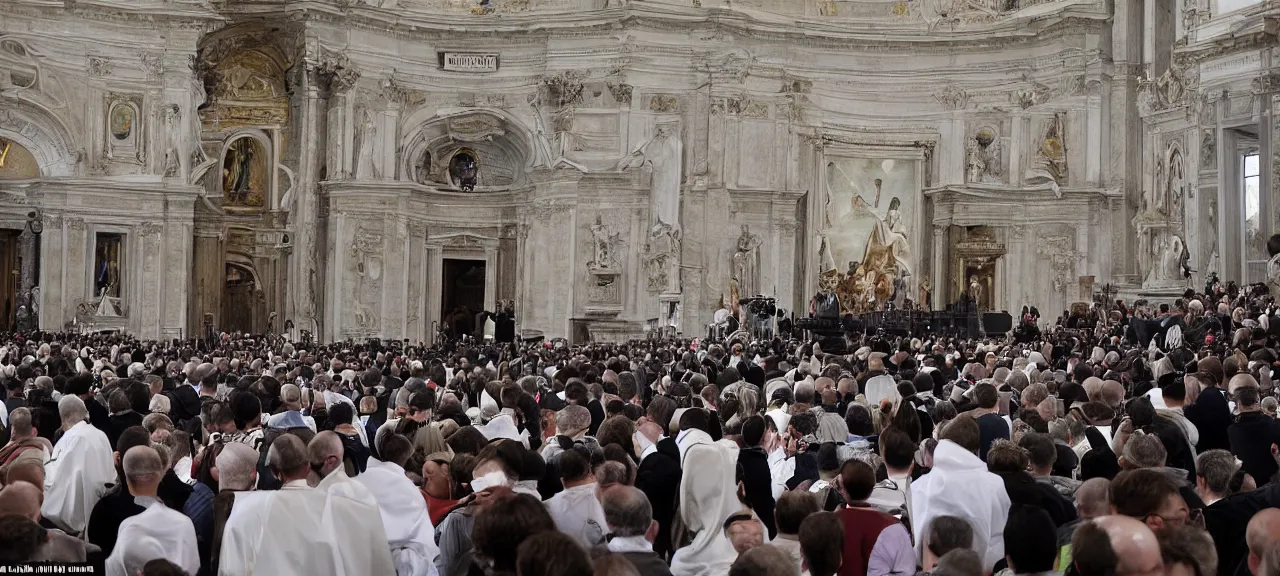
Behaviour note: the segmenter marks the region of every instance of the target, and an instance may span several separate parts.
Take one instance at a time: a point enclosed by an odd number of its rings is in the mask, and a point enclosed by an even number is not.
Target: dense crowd
[[[1,347],[0,562],[88,562],[108,574],[505,575],[944,575],[1020,574],[1254,576],[1280,575],[1280,434],[1273,383],[1280,343],[1280,319],[1266,288],[1214,284],[1169,304],[1105,302],[1034,329],[1034,315],[1008,340],[855,336],[842,356],[802,338],[719,342],[673,339],[604,344],[458,342],[430,347],[378,341],[319,344],[224,334],[212,341],[148,342],[121,335],[10,334]]]

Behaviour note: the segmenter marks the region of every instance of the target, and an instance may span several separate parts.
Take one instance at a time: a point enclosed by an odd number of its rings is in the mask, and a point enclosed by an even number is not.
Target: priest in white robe
[[[159,454],[149,446],[134,446],[121,459],[129,491],[140,501],[150,502],[142,513],[124,520],[120,526],[117,544],[106,561],[106,571],[109,576],[130,576],[141,573],[146,563],[155,559],[168,559],[189,574],[195,574],[201,567],[195,530],[190,518],[181,512],[170,509],[158,500],[158,487],[167,470]]]
[[[724,533],[723,524],[733,514],[741,510],[742,506],[737,497],[736,476],[738,449],[736,444],[727,440],[715,441],[702,429],[690,429],[681,432],[677,439],[683,473],[679,488],[680,503],[678,512],[689,530],[696,533],[691,544],[676,551],[671,562],[671,573],[675,576],[724,576],[737,556],[736,550]]]
[[[59,399],[58,405],[64,433],[55,446],[53,452],[45,464],[45,498],[41,508],[42,515],[68,534],[79,535],[85,530],[90,513],[109,485],[116,481],[113,450],[105,434],[88,423],[88,411],[83,401],[75,395],[66,395]]]
[[[311,471],[305,446],[295,435],[287,434],[276,438],[268,452],[268,463],[284,484],[281,490],[237,494],[234,505],[223,532],[218,574],[230,576],[305,574],[312,576],[355,576],[396,574],[384,530],[376,511],[366,504],[341,495],[334,495],[307,486],[307,478]]]
[[[353,479],[372,493],[380,509],[385,533],[398,576],[435,576],[439,573],[434,565],[439,552],[434,537],[434,530],[425,501],[417,487],[409,480],[402,465],[412,454],[413,447],[405,437],[398,435],[387,435],[379,449],[379,453],[385,460],[370,458],[365,471]]]

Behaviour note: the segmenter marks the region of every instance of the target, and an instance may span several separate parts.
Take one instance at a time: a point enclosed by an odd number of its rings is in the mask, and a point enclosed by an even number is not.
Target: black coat
[[[169,414],[175,425],[181,427],[183,422],[199,417],[202,404],[198,391],[194,387],[184,383],[179,385],[174,389],[165,393],[170,401],[170,410]]]
[[[775,501],[772,493],[772,478],[767,455],[762,448],[756,446],[739,451],[738,464],[742,470],[742,476],[745,492],[746,501],[767,529],[770,541],[776,537],[776,528],[774,515]]]
[[[1232,418],[1225,392],[1219,388],[1214,387],[1202,391],[1195,403],[1183,408],[1184,415],[1195,425],[1199,433],[1199,440],[1196,446],[1197,453],[1202,453],[1209,450],[1216,449],[1230,450],[1230,444],[1228,430],[1232,422]],[[1259,482],[1265,483],[1264,479],[1254,478]]]
[[[1038,482],[1029,474],[1023,471],[1016,472],[1001,472],[997,474],[1003,479],[1011,503],[1039,507],[1046,511],[1057,526],[1062,526],[1076,519],[1077,515],[1074,505],[1059,494],[1055,488],[1049,485]]]
[[[143,415],[133,411],[130,411],[110,416],[109,421],[108,430],[105,432],[112,447],[114,449],[121,434],[127,429],[134,426],[141,426],[143,421]]]
[[[1236,573],[1236,568],[1249,554],[1245,536],[1248,523],[1254,514],[1263,509],[1273,507],[1280,507],[1280,486],[1270,485],[1250,493],[1237,494],[1216,502],[1204,508],[1205,528],[1213,538],[1218,556],[1218,576],[1229,576]]]
[[[654,546],[654,551],[665,560],[673,553],[670,535],[673,515],[678,504],[678,492],[682,474],[678,452],[673,439],[667,438],[659,442],[657,451],[643,458],[638,467],[635,486],[647,495],[652,507],[653,517],[659,527]],[[676,450],[674,456],[671,450]]]
[[[1278,468],[1270,450],[1272,444],[1280,444],[1280,422],[1260,412],[1241,413],[1230,426],[1228,432],[1231,452],[1239,458],[1245,471],[1251,475],[1258,484],[1266,484],[1276,472]]]
[[[657,554],[652,552],[629,552],[621,554],[635,567],[637,573],[641,576],[671,576],[671,572],[669,567],[665,561]]]

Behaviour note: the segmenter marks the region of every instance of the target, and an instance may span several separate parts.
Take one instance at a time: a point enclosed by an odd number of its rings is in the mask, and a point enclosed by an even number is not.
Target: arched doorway
[[[222,306],[222,322],[219,330],[230,332],[238,331],[249,333],[254,332],[254,311],[260,289],[255,272],[251,268],[238,263],[228,262],[226,266],[226,275]]]

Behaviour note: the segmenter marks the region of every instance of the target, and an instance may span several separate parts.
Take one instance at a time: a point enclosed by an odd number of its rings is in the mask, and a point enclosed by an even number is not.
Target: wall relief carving
[[[1060,187],[1068,182],[1067,152],[1065,138],[1066,132],[1062,113],[1055,113],[1052,118],[1042,121],[1041,136],[1037,139],[1034,151],[1032,166],[1027,171],[1026,178],[1027,184],[1049,184],[1057,195],[1061,195]]]
[[[1203,170],[1217,170],[1217,158],[1216,131],[1213,129],[1204,129],[1202,133],[1200,152],[1200,168]]]
[[[681,112],[682,108],[680,99],[676,96],[672,95],[663,94],[651,96],[649,107],[651,111],[661,113],[677,113]]]

